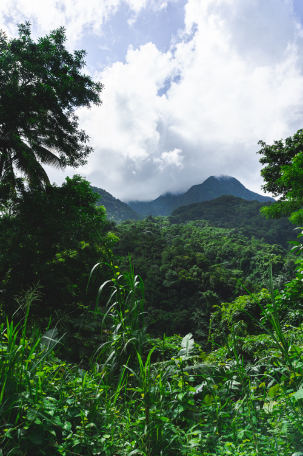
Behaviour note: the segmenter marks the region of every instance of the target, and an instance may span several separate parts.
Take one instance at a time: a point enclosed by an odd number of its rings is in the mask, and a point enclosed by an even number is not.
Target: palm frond
[[[60,158],[56,155],[50,150],[49,149],[38,144],[37,144],[33,146],[33,149],[36,154],[41,162],[42,163],[55,167],[57,169],[62,169],[62,164]]]
[[[26,177],[28,181],[30,186],[35,186],[42,187],[42,184],[50,185],[49,179],[44,169],[37,159],[33,150],[26,144],[22,141],[18,141],[14,150],[13,163]]]

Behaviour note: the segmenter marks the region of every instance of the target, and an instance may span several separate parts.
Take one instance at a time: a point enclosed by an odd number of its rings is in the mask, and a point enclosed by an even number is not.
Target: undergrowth
[[[123,275],[113,266],[113,279],[100,286],[95,310],[91,315],[92,321],[100,320],[101,343],[95,349],[85,370],[61,359],[60,352],[66,335],[58,335],[57,329],[48,327],[46,333],[41,334],[38,329],[26,327],[31,304],[39,298],[37,289],[29,290],[20,304],[24,311],[24,319],[17,324],[1,315],[0,368],[0,452],[2,456],[79,455],[130,456],[135,454],[145,456],[223,456],[227,455],[298,456],[303,455],[303,374],[302,353],[303,349],[302,326],[290,327],[282,330],[275,302],[275,293],[270,289],[271,303],[262,309],[261,334],[242,337],[233,326],[223,345],[206,355],[195,343],[191,334],[160,339],[151,339],[147,334],[144,315],[144,285],[131,268],[129,274]],[[105,287],[110,287],[111,291],[105,310],[101,311],[99,300]]]

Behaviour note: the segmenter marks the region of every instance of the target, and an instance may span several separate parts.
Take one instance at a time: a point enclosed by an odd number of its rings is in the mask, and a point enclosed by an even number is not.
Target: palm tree
[[[3,134],[0,137],[0,180],[2,184],[9,184],[12,189],[18,187],[18,182],[21,182],[16,175],[15,169],[20,171],[25,177],[31,187],[42,187],[45,185],[51,185],[46,172],[41,163],[53,166],[57,168],[63,168],[59,157],[47,148],[42,146],[43,138],[40,139],[40,144],[31,142],[30,145],[26,144],[26,138],[23,139],[18,129],[15,134],[11,133]]]
[[[49,165],[63,169],[68,165],[77,167],[86,163],[86,157],[93,149],[86,144],[89,139],[85,132],[78,129],[78,118],[75,113],[76,108],[83,106],[90,107],[92,103],[101,105],[100,94],[104,85],[100,83],[94,83],[89,76],[84,75],[80,71],[84,66],[85,51],[76,51],[72,55],[64,48],[65,36],[65,28],[60,28],[35,42],[31,38],[30,24],[19,25],[19,38],[9,40],[4,32],[0,32],[0,184],[14,188],[22,186],[22,180],[18,175],[18,171],[25,178],[30,186],[42,189],[50,183],[43,165]]]

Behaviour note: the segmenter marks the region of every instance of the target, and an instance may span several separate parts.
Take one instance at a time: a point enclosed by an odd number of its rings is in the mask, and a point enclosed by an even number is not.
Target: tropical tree
[[[258,143],[263,147],[258,153],[264,155],[260,160],[261,165],[266,165],[261,171],[261,175],[263,176],[265,183],[262,188],[267,192],[271,192],[275,196],[279,196],[279,200],[272,205],[261,209],[261,212],[268,217],[278,218],[284,216],[290,216],[290,220],[294,223],[299,225],[303,223],[303,130],[299,130],[293,137],[290,137],[285,140],[274,141],[273,145],[268,145],[262,141]]]
[[[79,129],[78,118],[75,112],[77,108],[101,103],[100,96],[103,87],[100,82],[95,82],[81,71],[85,64],[86,51],[76,51],[72,54],[65,49],[65,29],[61,27],[35,42],[31,37],[30,25],[28,22],[19,26],[19,38],[8,39],[4,32],[0,30],[0,181],[2,190],[23,188],[23,181],[20,177],[20,173],[25,177],[31,187],[41,188],[51,183],[42,165],[49,165],[61,168],[68,166],[76,167],[85,164],[87,155],[93,150],[87,144],[89,138],[84,131]]]

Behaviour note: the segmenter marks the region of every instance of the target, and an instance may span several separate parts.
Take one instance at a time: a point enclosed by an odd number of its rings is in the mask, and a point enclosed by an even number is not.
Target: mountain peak
[[[210,176],[210,178],[220,180],[226,181],[231,180],[238,180],[234,178],[234,177],[226,175],[219,175],[217,176]],[[238,182],[242,185],[239,181]]]

